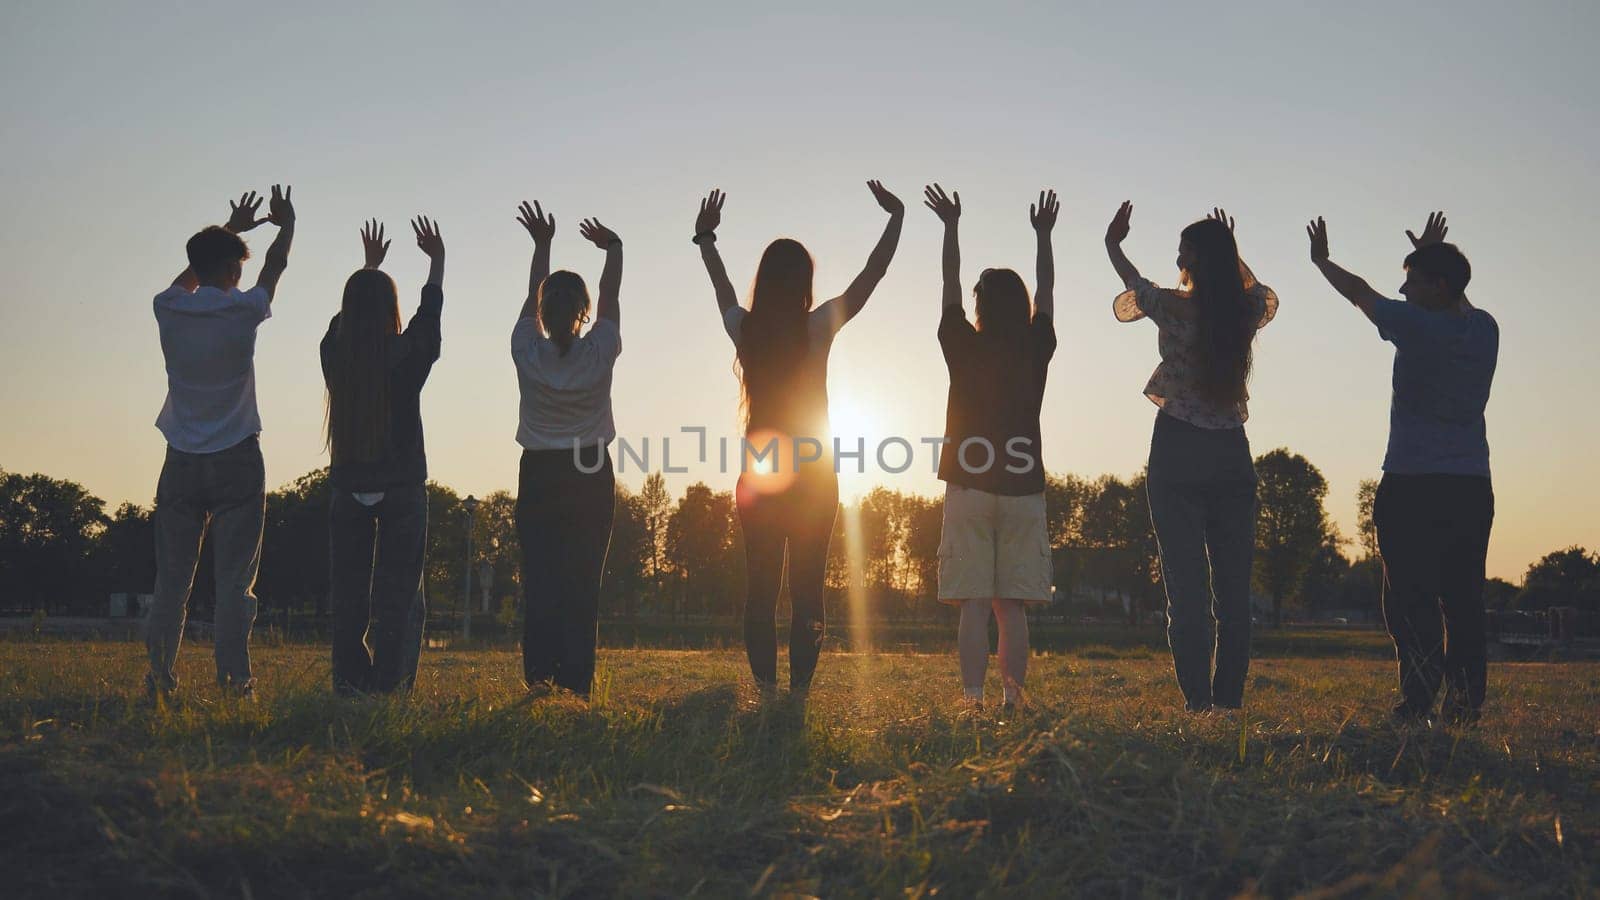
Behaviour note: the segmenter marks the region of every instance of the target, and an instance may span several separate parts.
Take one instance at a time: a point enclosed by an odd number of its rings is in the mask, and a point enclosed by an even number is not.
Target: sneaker
[[[226,683],[221,686],[224,698],[232,699],[245,703],[252,703],[256,702],[255,685],[255,679],[251,678],[241,683]]]
[[[1435,722],[1433,718],[1428,712],[1420,712],[1402,703],[1393,708],[1391,715],[1391,721],[1397,728],[1406,729],[1433,729]]]

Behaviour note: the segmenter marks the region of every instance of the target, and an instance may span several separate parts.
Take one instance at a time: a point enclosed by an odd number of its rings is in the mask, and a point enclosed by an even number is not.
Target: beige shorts
[[[1031,603],[1047,603],[1051,598],[1053,566],[1048,534],[1044,494],[1005,496],[947,483],[944,503],[939,559],[938,598],[949,603],[972,599],[1016,599]]]

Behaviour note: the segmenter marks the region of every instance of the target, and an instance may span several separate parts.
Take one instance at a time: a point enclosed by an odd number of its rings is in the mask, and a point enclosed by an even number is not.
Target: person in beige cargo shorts
[[[968,321],[963,308],[957,226],[961,210],[959,193],[949,197],[937,183],[925,189],[925,203],[944,223],[942,312],[938,335],[950,376],[945,442],[941,445],[938,477],[946,483],[939,561],[939,600],[961,606],[958,640],[964,701],[981,707],[988,659],[988,621],[991,608],[999,624],[999,650],[1004,702],[1008,708],[1021,700],[1029,650],[1025,605],[1050,601],[1053,570],[1046,518],[1039,420],[1048,365],[1057,346],[1053,326],[1053,255],[1050,235],[1060,207],[1053,191],[1042,192],[1029,214],[1037,239],[1037,289],[1032,303],[1022,277],[1010,269],[984,269],[973,288],[976,324]]]

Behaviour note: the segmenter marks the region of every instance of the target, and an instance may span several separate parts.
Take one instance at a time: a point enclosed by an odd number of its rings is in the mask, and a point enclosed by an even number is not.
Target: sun
[[[843,449],[854,450],[858,441],[864,439],[869,458],[877,441],[884,439],[880,418],[874,409],[855,398],[830,398],[829,419],[833,434]]]

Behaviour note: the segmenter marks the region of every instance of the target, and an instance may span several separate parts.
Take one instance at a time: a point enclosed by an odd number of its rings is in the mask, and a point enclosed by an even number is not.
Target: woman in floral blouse
[[[1278,298],[1240,261],[1231,220],[1220,209],[1181,231],[1177,260],[1181,290],[1163,289],[1144,279],[1120,247],[1129,233],[1132,205],[1124,202],[1108,228],[1105,245],[1112,264],[1126,289],[1113,303],[1115,318],[1126,323],[1147,317],[1157,325],[1160,362],[1143,393],[1158,407],[1148,464],[1147,491],[1168,600],[1168,635],[1178,681],[1189,710],[1238,709],[1242,704],[1250,646],[1250,586],[1255,534],[1256,477],[1244,427],[1255,332],[1274,317]]]

